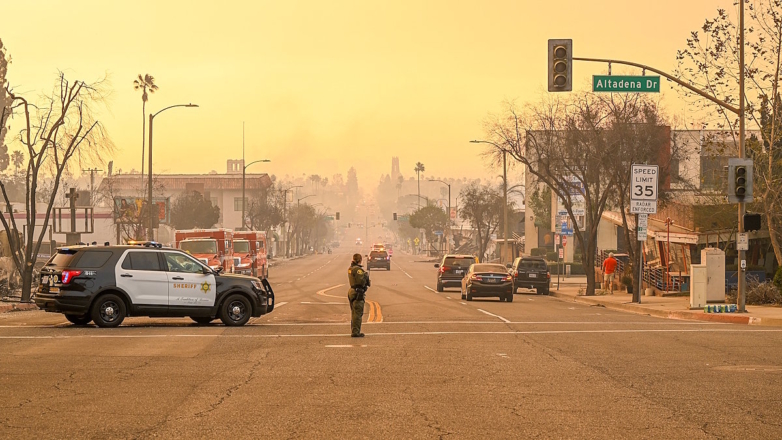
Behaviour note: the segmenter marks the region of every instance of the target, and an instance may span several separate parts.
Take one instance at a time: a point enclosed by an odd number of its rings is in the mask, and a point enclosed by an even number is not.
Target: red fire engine
[[[234,231],[233,253],[235,261],[238,261],[234,272],[256,276],[263,279],[268,277],[267,245],[266,233],[258,231]]]
[[[233,230],[220,228],[218,229],[203,229],[181,230],[175,231],[175,235],[176,247],[189,253],[196,258],[213,269],[217,269],[217,267],[223,267],[225,272],[234,272],[234,268],[236,259],[233,255]]]

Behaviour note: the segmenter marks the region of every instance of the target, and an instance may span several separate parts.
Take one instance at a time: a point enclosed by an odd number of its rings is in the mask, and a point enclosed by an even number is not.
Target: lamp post
[[[444,181],[439,179],[429,179],[429,181],[433,181],[442,183],[448,187],[448,198],[447,229],[447,233],[446,237],[450,237],[451,227],[450,228],[451,221],[450,217],[451,207],[451,185]],[[447,249],[447,253],[451,251],[450,244],[450,240],[446,238]]]
[[[504,200],[503,213],[504,224],[503,233],[503,246],[502,259],[507,258],[508,232],[508,224],[507,195],[508,191],[507,184],[507,150],[494,142],[482,140],[471,140],[470,143],[483,143],[492,145],[502,151],[503,155],[503,202]]]
[[[190,103],[186,104],[173,105],[162,109],[155,113],[150,113],[149,118],[149,150],[148,169],[149,173],[148,180],[148,198],[147,202],[148,216],[147,240],[154,240],[153,231],[153,221],[154,215],[157,215],[152,208],[153,202],[153,184],[152,180],[153,172],[152,170],[153,124],[154,117],[166,110],[177,107],[199,107],[195,104]]]
[[[260,159],[243,166],[242,175],[242,206],[241,229],[239,230],[244,230],[246,226],[245,221],[246,198],[245,194],[246,170],[250,165],[261,162],[271,162],[271,160],[265,159]],[[243,148],[243,157],[242,162],[244,165],[244,145]]]

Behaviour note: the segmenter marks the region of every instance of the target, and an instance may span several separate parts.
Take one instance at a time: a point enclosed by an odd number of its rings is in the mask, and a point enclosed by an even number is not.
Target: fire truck
[[[235,272],[254,276],[263,279],[268,278],[267,243],[266,233],[257,231],[234,231],[233,252],[235,262],[236,260]]]
[[[188,253],[213,269],[220,267],[226,272],[230,273],[234,272],[235,268],[236,259],[233,255],[233,231],[229,229],[219,228],[217,229],[202,229],[180,230],[175,231],[175,237],[176,247]]]

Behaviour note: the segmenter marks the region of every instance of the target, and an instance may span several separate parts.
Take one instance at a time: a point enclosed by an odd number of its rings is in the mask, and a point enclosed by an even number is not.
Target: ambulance
[[[234,231],[233,256],[235,263],[235,272],[237,273],[255,276],[259,278],[264,279],[268,277],[268,265],[267,254],[268,250],[266,233],[259,231]]]
[[[219,228],[214,229],[202,229],[180,230],[175,231],[175,247],[188,253],[206,265],[215,270],[221,267],[225,273],[233,273],[235,270],[235,258],[233,254],[233,231],[229,229]]]

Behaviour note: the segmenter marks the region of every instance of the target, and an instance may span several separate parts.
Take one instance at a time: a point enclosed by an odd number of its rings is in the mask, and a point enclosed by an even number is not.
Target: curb
[[[750,316],[743,314],[721,313],[712,314],[693,311],[677,311],[650,309],[640,305],[630,304],[619,304],[601,301],[596,297],[572,296],[552,290],[550,295],[561,300],[566,300],[604,307],[608,309],[652,316],[666,319],[689,320],[749,325],[782,327],[782,318],[762,318]]]
[[[39,308],[33,303],[0,303],[0,314],[8,312],[19,311],[32,310],[36,310]]]

